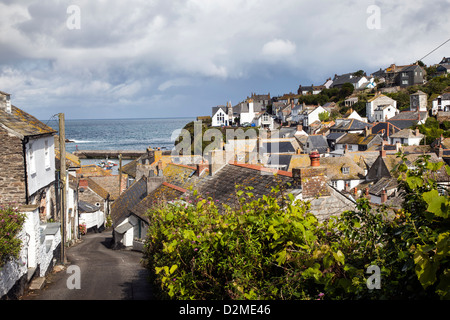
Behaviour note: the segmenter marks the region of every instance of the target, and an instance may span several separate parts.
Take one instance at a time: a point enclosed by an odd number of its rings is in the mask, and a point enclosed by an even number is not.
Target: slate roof
[[[335,125],[330,128],[331,130],[338,131],[344,131],[363,130],[367,127],[371,128],[374,125],[355,119],[339,119],[338,121],[337,119]]]
[[[387,154],[385,158],[379,156],[370,169],[367,175],[367,180],[377,180],[383,177],[398,177],[399,172],[394,170],[403,161],[394,154]],[[442,167],[435,176],[436,181],[441,182],[448,182],[450,178],[446,173],[445,169],[446,168]],[[413,165],[416,160],[424,154],[416,154],[412,153],[406,155],[406,160],[404,163],[408,166]],[[427,153],[430,157],[429,161],[435,163],[443,161],[434,153]]]
[[[261,152],[268,153],[275,153],[273,152],[280,153],[295,153],[296,149],[292,143],[293,142],[287,141],[276,141],[272,142],[266,142],[262,143],[262,148]]]
[[[292,174],[287,172],[269,169],[258,166],[243,164],[227,164],[212,176],[207,176],[196,186],[197,192],[205,198],[210,197],[214,200],[218,200],[218,203],[229,205],[233,207],[236,203],[236,185],[240,185],[244,187],[249,186],[255,188],[251,191],[256,198],[260,198],[264,195],[269,195],[273,187],[279,185],[283,187],[288,188],[287,184],[292,182]],[[273,173],[279,173],[276,175]]]
[[[369,188],[369,193],[378,196],[382,195],[381,194],[383,189],[390,190],[398,187],[398,182],[396,178],[390,177],[383,177],[380,179],[373,185]]]
[[[375,139],[380,136],[374,134],[370,134],[366,136],[363,134],[352,133],[348,133],[340,139],[337,143],[339,144],[343,144],[362,145],[367,145],[371,143]]]
[[[150,220],[148,214],[148,210],[159,204],[175,200],[181,197],[184,193],[183,191],[176,187],[168,183],[162,183],[160,186],[146,196],[132,208],[131,207],[131,212],[146,222],[150,224]]]
[[[270,165],[277,166],[283,166],[286,168],[282,170],[284,170],[288,171],[289,166],[293,155],[287,154],[279,154],[273,155],[274,154],[270,155],[267,163],[270,167]]]
[[[305,150],[312,151],[312,150],[316,150],[321,154],[326,153],[329,147],[326,137],[322,135],[309,135],[307,139],[307,143],[309,143],[309,147],[305,148]]]
[[[178,164],[169,163],[163,170],[163,174],[166,182],[181,188],[185,189],[194,188],[204,177],[208,175],[209,170],[203,171],[200,177],[197,174],[197,168],[189,166]]]
[[[110,176],[106,176],[90,177],[87,179],[89,188],[90,188],[104,199],[116,200],[119,196],[119,175],[112,175]],[[122,175],[122,193],[126,189],[127,179],[126,175]]]
[[[397,132],[391,135],[392,138],[423,138],[424,136],[425,135],[418,133],[420,134],[416,135],[416,131],[411,129],[404,129],[402,130]]]
[[[335,76],[335,77],[331,86],[331,87],[335,87],[339,85],[343,85],[345,83],[351,83],[353,84],[358,82],[364,76],[354,76],[353,73],[348,73],[343,75]]]
[[[54,129],[46,125],[42,122],[37,119],[33,116],[18,108],[14,106],[11,106],[11,114],[7,113],[3,108],[0,108],[0,125],[5,127],[10,130],[16,134],[22,139],[24,138],[22,137],[52,134],[57,133]]]
[[[331,180],[359,180],[364,179],[365,175],[364,176],[364,171],[349,155],[345,155],[341,157],[325,157],[320,159],[320,165],[327,168],[327,177]],[[345,167],[348,168],[350,173],[344,174],[342,169]]]
[[[99,211],[99,207],[96,206],[87,202],[81,200],[79,201],[78,202],[78,208],[80,213],[91,213]]]
[[[140,180],[135,182],[117,198],[114,202],[111,207],[111,215],[110,215],[114,225],[118,225],[130,214],[130,210],[136,205],[143,199],[144,199],[147,193],[147,178],[143,176]]]
[[[381,135],[385,138],[387,138],[389,137],[396,132],[400,131],[401,129],[397,127],[393,124],[388,122],[379,122],[375,124],[374,124],[372,128],[372,133]]]
[[[316,216],[319,221],[323,221],[331,216],[339,216],[342,212],[350,210],[354,210],[356,206],[354,201],[332,187],[328,185],[327,186],[330,192],[330,195],[326,197],[320,197],[308,200],[310,204],[310,208],[308,211],[312,212]]]
[[[331,133],[326,136],[327,140],[330,140],[335,141],[339,139],[345,135],[347,134],[344,132],[333,132]]]
[[[404,129],[409,128],[415,125],[420,120],[425,120],[429,114],[425,111],[421,112],[413,111],[404,111],[402,112],[401,112],[395,116],[386,121],[390,123],[401,129]]]

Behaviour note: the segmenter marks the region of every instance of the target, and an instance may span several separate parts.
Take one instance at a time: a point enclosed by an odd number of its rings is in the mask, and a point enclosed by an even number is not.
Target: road
[[[47,279],[47,283],[43,289],[30,292],[24,296],[22,300],[147,300],[152,299],[152,289],[147,279],[148,271],[140,263],[141,253],[128,250],[113,250],[108,247],[113,235],[106,231],[101,233],[90,233],[82,237],[82,241],[66,250],[66,256],[68,261],[67,268],[74,265],[79,267],[79,290],[76,286],[77,282],[74,277],[76,273],[69,269],[50,274]],[[67,288],[69,282],[69,287],[76,287],[72,289]]]

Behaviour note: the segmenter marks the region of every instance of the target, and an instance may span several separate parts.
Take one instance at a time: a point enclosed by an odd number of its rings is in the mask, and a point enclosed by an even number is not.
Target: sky
[[[51,0],[0,0],[0,90],[11,94],[11,100],[14,105],[42,120],[49,119],[55,114],[64,113],[67,119],[192,117],[210,115],[212,107],[230,102],[234,105],[244,100],[253,93],[277,96],[296,91],[300,85],[320,85],[333,75],[363,70],[368,74],[393,64],[401,65],[414,63],[450,38],[450,0],[339,0],[277,0]],[[422,60],[427,65],[439,63],[444,56],[450,56],[450,42]]]

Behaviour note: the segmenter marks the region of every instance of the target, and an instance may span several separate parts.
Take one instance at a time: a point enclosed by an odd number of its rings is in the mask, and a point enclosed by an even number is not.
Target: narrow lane
[[[75,284],[74,277],[75,273],[68,273],[67,269],[49,276],[46,286],[41,290],[37,290],[24,296],[23,300],[147,300],[152,299],[151,286],[147,279],[148,271],[140,263],[142,253],[126,250],[113,250],[108,247],[113,236],[110,232],[94,233],[84,236],[81,243],[67,249],[66,253],[68,262],[68,267],[74,265],[79,267],[80,273],[80,289],[69,289],[67,284]]]

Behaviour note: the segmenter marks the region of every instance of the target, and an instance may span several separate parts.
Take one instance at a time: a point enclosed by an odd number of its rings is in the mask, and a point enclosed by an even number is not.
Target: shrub
[[[22,228],[25,221],[25,214],[21,213],[16,209],[9,206],[4,206],[0,205],[0,267],[2,267],[5,263],[14,258],[18,258],[21,249],[22,241],[16,237]]]
[[[450,299],[450,248],[449,216],[450,203],[448,195],[440,195],[434,178],[437,170],[442,169],[443,163],[437,164],[430,163],[426,155],[417,160],[412,170],[401,164],[397,169],[400,173],[399,184],[405,202],[401,211],[393,211],[383,206],[373,208],[365,197],[357,201],[356,210],[344,212],[321,223],[308,211],[310,203],[297,200],[274,187],[271,195],[256,199],[251,188],[236,187],[236,209],[225,205],[221,208],[212,198],[202,199],[194,193],[194,199],[164,205],[149,212],[150,224],[146,241],[144,257],[148,267],[154,271],[153,279],[160,291],[161,297],[176,299],[414,299],[422,298]],[[380,290],[368,289],[368,268],[375,265],[380,267],[382,283]],[[449,175],[450,168],[446,166]]]

